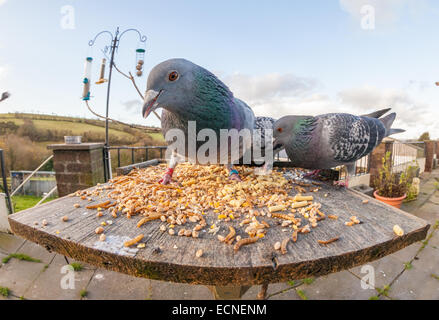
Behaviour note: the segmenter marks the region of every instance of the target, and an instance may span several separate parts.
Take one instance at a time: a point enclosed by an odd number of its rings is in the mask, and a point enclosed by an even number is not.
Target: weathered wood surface
[[[291,236],[291,231],[283,232],[278,219],[263,217],[272,226],[265,237],[253,245],[244,246],[235,254],[232,246],[219,242],[215,236],[201,231],[199,239],[174,236],[159,231],[160,220],[147,223],[140,228],[136,228],[136,224],[140,217],[128,219],[124,216],[114,219],[108,212],[101,218],[96,217],[96,211],[84,209],[86,205],[102,202],[105,198],[96,199],[92,202],[84,201],[76,197],[66,197],[9,216],[10,225],[14,233],[66,256],[111,270],[140,277],[176,282],[219,286],[236,285],[242,286],[260,284],[273,283],[315,276],[320,276],[361,265],[388,255],[426,237],[429,225],[423,220],[370,198],[360,193],[322,184],[322,190],[313,194],[316,201],[322,204],[322,211],[327,214],[335,214],[339,216],[338,220],[325,219],[319,222],[319,226],[306,235],[300,234],[296,243],[290,241],[288,245],[288,253],[284,255],[274,249],[274,243]],[[109,252],[95,246],[99,244],[99,236],[94,233],[102,221],[113,220],[113,224],[105,227],[107,238],[112,237],[119,239],[123,237],[133,238],[141,233],[145,234],[146,248],[134,252]],[[228,225],[234,224],[238,233],[245,237],[236,220],[232,223],[222,222],[221,234],[228,234]],[[357,216],[363,223],[350,227],[343,225],[353,215]],[[393,232],[393,227],[396,223],[406,231],[403,237],[396,237]],[[317,240],[327,240],[338,236],[340,240],[325,246],[318,244]],[[201,248],[205,254],[200,258],[195,258],[195,252]],[[209,225],[215,222],[210,214],[206,219]],[[61,221],[62,216],[68,216],[70,220],[66,222]],[[40,224],[44,218],[49,224],[44,227]],[[81,209],[74,208],[74,203],[81,203]],[[363,199],[368,199],[370,203],[362,204]]]

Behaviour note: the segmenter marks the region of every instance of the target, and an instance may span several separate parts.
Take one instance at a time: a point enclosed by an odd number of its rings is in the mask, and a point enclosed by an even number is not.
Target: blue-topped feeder
[[[93,58],[91,57],[87,57],[85,63],[84,79],[83,82],[84,84],[82,98],[85,102],[86,101],[90,100],[90,88],[91,78],[92,64]]]

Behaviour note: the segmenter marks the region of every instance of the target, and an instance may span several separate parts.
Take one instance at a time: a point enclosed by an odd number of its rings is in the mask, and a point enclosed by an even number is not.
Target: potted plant
[[[383,166],[379,172],[379,176],[375,179],[374,184],[375,188],[374,197],[379,200],[400,209],[402,203],[407,196],[407,193],[410,188],[410,184],[407,178],[407,172],[403,172],[399,174],[392,172],[392,165],[390,157],[390,152],[387,152],[383,160]]]

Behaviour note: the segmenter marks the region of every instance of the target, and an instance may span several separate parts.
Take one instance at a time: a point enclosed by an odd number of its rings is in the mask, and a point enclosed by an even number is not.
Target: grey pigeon
[[[1,97],[0,98],[0,102],[4,101],[5,100],[10,97],[10,96],[9,92],[3,92]]]
[[[382,118],[379,118],[391,109],[384,109],[368,115],[359,116],[343,113],[333,113],[316,116],[285,116],[274,123],[274,144],[284,146],[287,154],[294,166],[309,169],[327,169],[342,165],[346,166],[348,173],[345,184],[347,187],[349,174],[353,174],[355,167],[355,161],[371,153],[381,142],[387,136],[405,131],[391,128],[397,113],[392,113]]]
[[[142,113],[145,118],[153,111],[158,108],[163,108],[161,119],[162,132],[165,136],[170,129],[181,129],[185,134],[187,144],[188,137],[188,121],[196,121],[196,133],[203,129],[211,129],[217,134],[218,156],[218,163],[220,159],[220,137],[219,133],[221,129],[249,129],[251,133],[256,125],[266,125],[265,121],[257,122],[252,109],[244,102],[236,98],[226,85],[213,74],[207,70],[185,59],[172,59],[163,62],[154,67],[150,72],[147,83],[147,89]],[[240,180],[236,170],[233,170],[232,163],[238,160],[247,151],[250,146],[246,145],[246,150],[241,143],[238,159],[229,158],[228,166],[232,179]],[[177,160],[171,158],[171,163],[161,183],[169,183]],[[197,151],[205,142],[201,141],[196,144]],[[186,154],[178,156],[188,157],[188,146],[186,145]]]

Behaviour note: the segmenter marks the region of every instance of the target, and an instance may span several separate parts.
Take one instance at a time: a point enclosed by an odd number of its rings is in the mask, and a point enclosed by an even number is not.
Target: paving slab
[[[29,241],[27,241],[15,252],[18,253],[25,254],[32,258],[38,259],[42,261],[42,263],[47,264],[49,264],[53,259],[55,255],[55,253],[51,253],[46,249],[43,247]]]
[[[430,245],[427,245],[420,253],[418,256],[418,260],[412,261],[412,265],[418,269],[428,273],[430,274],[434,274],[439,275],[439,250],[431,247]]]
[[[409,270],[405,270],[403,274],[393,283],[389,291],[389,295],[392,299],[407,300],[439,300],[439,281],[433,278],[430,273],[426,272],[421,268],[416,267],[413,263],[413,268]]]
[[[367,268],[363,269],[364,273],[361,272],[363,267],[368,266],[372,266],[374,271],[375,279],[375,288],[381,288],[391,283],[404,269],[404,264],[402,260],[398,259],[392,255],[390,255],[377,260],[372,262],[368,264],[350,269],[349,271],[353,273],[357,278],[358,286],[361,287],[360,280],[367,275]],[[369,291],[372,293],[373,290]]]
[[[35,280],[24,294],[24,298],[31,300],[80,300],[80,291],[87,287],[94,272],[94,270],[84,269],[80,271],[73,271],[74,280],[71,287],[65,277],[68,276],[68,271],[64,270],[65,273],[62,273],[62,268],[67,265],[62,255],[56,255],[48,266]],[[63,283],[64,289],[62,286]]]
[[[439,230],[436,230],[433,234],[433,235],[429,240],[428,242],[428,246],[439,249]]]
[[[437,205],[439,205],[439,190],[437,191],[429,198],[429,202],[431,202]]]
[[[8,263],[4,264],[0,270],[0,286],[7,287],[11,290],[14,295],[18,297],[23,296],[25,292],[31,285],[40,274],[44,267],[44,263],[39,263],[19,260],[15,259],[11,259]]]
[[[151,289],[150,280],[142,278],[137,278],[119,273],[101,269],[97,269],[87,287],[87,299],[119,300],[141,300],[150,299],[152,294]]]
[[[302,300],[298,294],[296,292],[295,288],[294,288],[290,286],[290,288],[285,288],[283,292],[270,297],[269,300]]]
[[[20,248],[26,240],[23,239],[7,233],[0,232],[0,251],[3,253],[7,253],[7,254],[16,252],[16,250]]]
[[[267,297],[271,295],[272,294],[277,293],[281,291],[292,287],[287,283],[275,283],[273,284],[269,284],[267,291]],[[256,300],[257,296],[263,286],[259,285],[257,286],[252,286],[242,297],[243,300]]]
[[[413,260],[418,253],[421,248],[423,244],[419,241],[403,249],[398,251],[391,255],[391,257],[393,257],[399,260],[404,263]]]
[[[150,280],[150,285],[151,299],[154,300],[213,300],[213,294],[206,286],[198,285],[181,284],[154,280]]]
[[[362,289],[360,280],[348,271],[343,271],[315,279],[313,283],[308,285],[304,284],[296,289],[303,291],[309,300],[366,300],[373,296],[377,296],[377,291],[373,289]],[[294,298],[294,295],[298,296],[296,292],[291,292],[289,291],[284,294],[279,295],[278,299],[283,298]]]
[[[414,213],[417,217],[421,218],[429,222],[432,226],[434,225],[436,221],[439,221],[439,212],[438,205],[434,203],[429,201],[424,204],[421,208]]]

